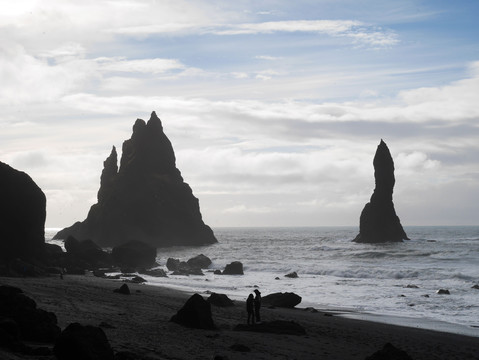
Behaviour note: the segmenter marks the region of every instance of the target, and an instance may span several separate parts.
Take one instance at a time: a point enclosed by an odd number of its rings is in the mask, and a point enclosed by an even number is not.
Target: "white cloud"
[[[271,61],[278,60],[282,58],[280,57],[278,57],[266,55],[259,55],[254,57],[257,59]]]
[[[173,70],[185,69],[185,66],[175,59],[163,59],[159,58],[151,59],[127,60],[123,58],[100,58],[96,60],[100,66],[100,69],[104,71],[121,72],[128,72],[149,73],[153,74],[164,73]]]
[[[375,46],[391,46],[397,44],[399,40],[397,34],[391,31],[384,31],[367,25],[359,21],[351,20],[297,20],[295,21],[284,21],[253,23],[241,24],[226,26],[226,30],[214,29],[207,31],[220,35],[233,35],[256,34],[262,33],[269,34],[276,32],[310,32],[328,35],[338,37],[348,37],[358,42]]]

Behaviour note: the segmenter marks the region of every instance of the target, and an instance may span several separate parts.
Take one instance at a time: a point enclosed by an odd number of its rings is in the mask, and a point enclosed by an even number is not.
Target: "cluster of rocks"
[[[54,357],[59,360],[77,360],[98,359],[107,360],[130,359],[141,359],[137,355],[120,351],[115,353],[110,344],[105,333],[101,327],[112,327],[104,322],[99,326],[83,325],[76,323],[71,323],[62,331],[57,323],[57,318],[55,314],[38,308],[36,302],[24,294],[20,288],[6,285],[0,285],[0,347],[12,353],[26,355],[30,358]]]
[[[25,344],[24,341],[29,341],[43,343],[51,343],[59,336],[61,331],[57,324],[57,319],[54,313],[37,308],[36,302],[32,299],[24,294],[21,289],[12,286],[2,285],[0,288],[0,346],[14,352],[30,355],[49,355],[50,351],[48,347],[44,346],[37,348],[33,348]]]
[[[192,295],[186,302],[182,308],[169,320],[186,327],[201,329],[208,329],[213,330],[217,328],[212,317],[211,305],[226,307],[235,305],[225,294],[220,294],[212,293],[209,298],[205,300],[201,295],[197,294]],[[278,321],[264,322],[252,325],[239,324],[233,329],[239,331],[248,331],[263,332],[277,334],[300,335],[305,335],[306,331],[302,326],[295,322],[291,321],[277,320]],[[277,306],[288,307],[294,307],[302,298],[292,293],[277,293],[263,297],[263,302],[265,298],[267,303],[274,302]]]
[[[71,236],[65,240],[65,252],[58,246],[61,249],[45,259],[49,266],[45,269],[51,273],[84,274],[86,269],[94,272],[94,275],[105,277],[106,272],[120,271],[124,273],[144,272],[147,273],[149,268],[157,266],[156,259],[157,252],[155,248],[148,244],[138,241],[132,241],[113,247],[112,252],[107,252],[99,246],[93,241],[88,239],[80,241]]]
[[[212,262],[206,255],[200,254],[186,261],[181,261],[180,259],[170,258],[167,259],[166,267],[170,271],[172,275],[204,275],[202,269],[207,269],[211,266]],[[239,261],[233,261],[225,266],[224,271],[217,269],[212,271],[217,275],[244,275],[243,264]]]

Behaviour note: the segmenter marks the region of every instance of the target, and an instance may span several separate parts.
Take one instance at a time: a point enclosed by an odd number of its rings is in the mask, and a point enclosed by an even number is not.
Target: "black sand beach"
[[[322,312],[313,312],[302,309],[262,309],[263,321],[284,320],[296,322],[306,329],[306,335],[299,336],[237,331],[233,330],[238,323],[246,323],[245,303],[236,301],[236,306],[228,308],[212,307],[213,318],[218,330],[189,329],[168,320],[180,309],[191,294],[164,288],[129,283],[131,295],[124,295],[112,292],[120,286],[119,282],[88,276],[77,276],[71,275],[62,280],[56,277],[38,278],[1,278],[0,283],[20,287],[26,295],[34,299],[40,308],[54,312],[62,329],[72,322],[97,326],[102,322],[110,325],[103,328],[115,352],[128,351],[147,359],[214,359],[215,355],[233,359],[364,359],[382,348],[387,342],[405,351],[414,359],[428,360],[437,359],[479,359],[479,338],[345,318]],[[35,359],[25,355],[18,355],[0,350],[0,359]],[[242,344],[249,348],[250,352],[238,352],[230,347],[236,344]],[[55,359],[51,356],[42,359]]]

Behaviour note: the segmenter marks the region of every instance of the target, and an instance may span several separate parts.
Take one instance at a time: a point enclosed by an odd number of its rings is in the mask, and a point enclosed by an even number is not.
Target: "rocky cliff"
[[[0,262],[3,263],[14,258],[21,258],[25,260],[37,259],[43,255],[45,242],[44,233],[44,227],[46,216],[46,199],[44,193],[26,173],[14,169],[8,165],[0,162]]]
[[[366,204],[360,216],[360,232],[353,241],[363,243],[401,242],[408,239],[406,234],[395,211],[393,201],[393,189],[395,184],[394,167],[394,163],[387,145],[381,140],[376,152],[373,162],[375,173],[375,188],[369,203]]]
[[[176,161],[172,145],[163,131],[162,123],[154,111],[148,123],[138,118],[134,125],[132,137],[123,143],[122,154],[119,170],[117,163],[117,153],[114,146],[109,157],[105,160],[101,178],[101,184],[98,193],[98,202],[92,206],[86,219],[60,231],[54,238],[64,239],[71,235],[78,239],[91,239],[103,246],[112,246],[133,240],[144,241],[157,247],[175,245],[198,245],[212,243],[217,241],[211,229],[203,222],[199,207],[199,203],[188,184],[184,182],[180,172],[176,167]]]

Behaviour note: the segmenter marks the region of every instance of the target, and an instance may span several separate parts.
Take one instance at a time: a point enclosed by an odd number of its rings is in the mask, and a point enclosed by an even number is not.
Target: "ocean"
[[[219,243],[207,246],[159,248],[157,262],[166,270],[166,261],[170,257],[186,260],[199,254],[207,255],[213,262],[209,269],[224,269],[225,265],[233,261],[242,261],[245,275],[239,276],[214,275],[212,271],[204,270],[205,276],[170,276],[166,278],[155,278],[142,275],[150,284],[205,294],[209,291],[227,294],[231,299],[244,300],[256,285],[264,295],[276,292],[294,292],[303,298],[298,307],[311,307],[335,312],[347,316],[479,336],[479,290],[471,287],[479,283],[479,226],[438,227],[440,226],[404,227],[411,240],[401,243],[379,244],[359,244],[351,242],[358,233],[358,227],[231,228],[214,228]],[[47,242],[55,233],[55,229],[46,229]],[[438,289],[448,289],[451,295],[437,295]],[[295,270],[299,278],[290,278],[283,276]]]

